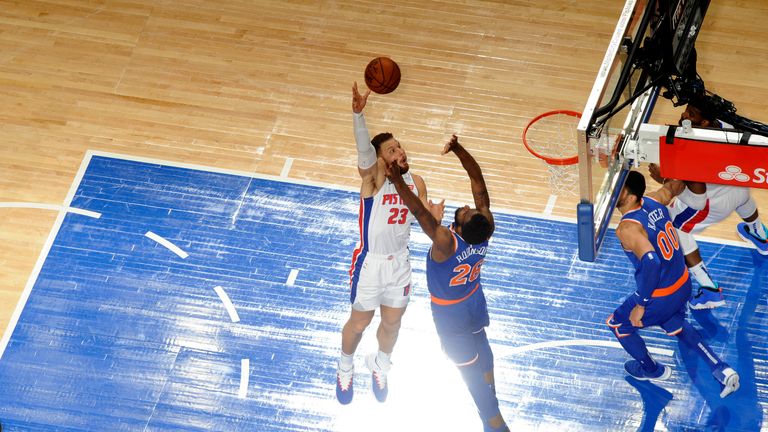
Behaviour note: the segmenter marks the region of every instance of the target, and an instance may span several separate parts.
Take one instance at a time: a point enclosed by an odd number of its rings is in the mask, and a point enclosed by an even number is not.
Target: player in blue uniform
[[[669,183],[660,189],[645,196],[645,179],[641,173],[631,171],[617,200],[617,207],[623,216],[616,233],[628,257],[634,266],[637,289],[609,318],[607,323],[622,346],[634,359],[625,363],[625,370],[635,378],[642,380],[665,380],[671,376],[671,368],[653,360],[637,330],[644,327],[661,326],[669,336],[677,336],[681,341],[700,354],[710,367],[714,376],[723,386],[720,396],[725,397],[739,388],[739,376],[728,364],[719,359],[703,340],[697,330],[686,321],[686,304],[691,294],[691,283],[684,257],[680,249],[680,242],[666,206],[681,191],[672,189],[673,185],[680,186],[681,182]]]
[[[480,167],[475,160],[459,143],[455,134],[443,150],[443,154],[453,151],[460,160],[470,179],[475,208],[465,206],[456,210],[454,223],[450,229],[442,225],[407,186],[402,177],[398,163],[387,164],[387,175],[409,209],[433,243],[427,257],[427,281],[430,294],[433,319],[444,350],[459,369],[479,412],[485,431],[509,431],[500,412],[495,390],[493,356],[484,328],[489,325],[489,317],[481,283],[481,270],[488,247],[488,241],[494,230],[494,219],[489,209],[490,201]]]

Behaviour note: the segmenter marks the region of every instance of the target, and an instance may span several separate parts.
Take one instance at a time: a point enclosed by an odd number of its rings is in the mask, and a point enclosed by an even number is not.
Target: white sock
[[[690,271],[701,287],[706,287],[715,288],[716,286],[715,282],[711,278],[705,266],[703,261],[694,266],[689,268]]]
[[[385,353],[383,351],[379,350],[377,356],[377,361],[379,366],[383,368],[387,368],[387,367],[391,366],[391,354]]]
[[[768,238],[768,234],[766,233],[765,228],[759,218],[758,218],[751,222],[747,222],[751,232],[755,233],[759,238],[764,239]]]
[[[354,354],[345,354],[341,349],[341,355],[339,361],[339,368],[345,371],[351,370],[354,366]]]

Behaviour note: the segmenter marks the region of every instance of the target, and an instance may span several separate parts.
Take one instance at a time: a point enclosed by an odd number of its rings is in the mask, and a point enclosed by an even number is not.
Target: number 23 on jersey
[[[408,214],[408,208],[390,208],[390,216],[387,223],[390,224],[405,224]]]

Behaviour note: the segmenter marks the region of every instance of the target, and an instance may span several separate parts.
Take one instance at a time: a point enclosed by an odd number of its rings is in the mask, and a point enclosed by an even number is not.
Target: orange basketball
[[[367,87],[372,91],[379,94],[388,94],[395,90],[398,86],[400,81],[401,75],[399,66],[394,61],[387,57],[376,57],[366,67],[364,76]]]

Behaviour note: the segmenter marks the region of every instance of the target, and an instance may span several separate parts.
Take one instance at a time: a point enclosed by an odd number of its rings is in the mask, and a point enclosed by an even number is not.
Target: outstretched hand
[[[361,95],[358,89],[357,82],[354,82],[352,89],[352,108],[354,113],[361,113],[367,103],[367,99],[371,92],[370,90],[367,90],[364,95]]]
[[[632,325],[640,328],[644,327],[642,321],[645,311],[645,306],[637,305],[631,310],[629,319]]]
[[[441,223],[444,215],[445,203],[444,199],[438,203],[435,203],[431,200],[428,201],[428,210],[438,223],[439,224]]]
[[[450,140],[445,145],[440,155],[444,155],[450,152],[455,150],[459,145],[458,138],[456,134],[452,134],[452,136]]]
[[[660,168],[657,164],[651,163],[649,166],[649,173],[651,178],[657,182],[661,184],[664,184],[665,179],[661,176],[660,172]]]
[[[403,180],[401,170],[401,168],[398,163],[397,159],[385,164],[385,175],[392,183],[396,183]]]

